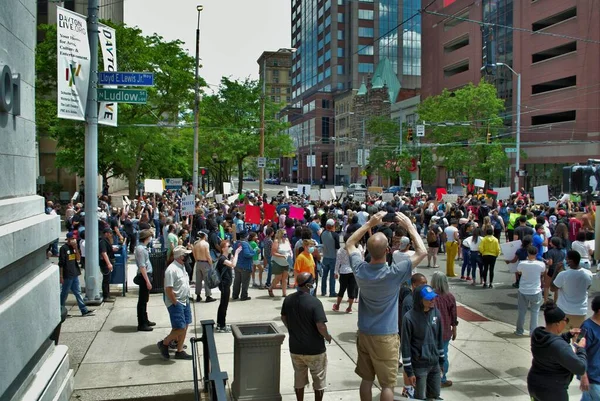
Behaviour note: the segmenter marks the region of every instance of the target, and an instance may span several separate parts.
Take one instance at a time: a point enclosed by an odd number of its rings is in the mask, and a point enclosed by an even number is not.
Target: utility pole
[[[521,136],[521,74],[519,73],[515,75],[517,75],[517,111],[516,134],[516,160],[515,183],[515,192],[519,192],[519,180],[520,158]]]
[[[90,74],[86,113],[85,148],[85,209],[86,247],[85,253],[86,261],[85,277],[86,287],[85,303],[96,305],[102,303],[100,289],[102,277],[99,266],[99,246],[97,200],[98,190],[97,186],[98,168],[98,111],[97,92],[98,70],[98,19],[99,7],[98,0],[89,0],[88,7],[88,34],[90,50]]]
[[[402,121],[402,116],[400,116],[399,119],[399,125],[400,129],[399,136],[399,157],[403,156],[402,155],[403,140]],[[401,187],[402,183],[402,180],[400,172],[397,173],[399,173],[398,183]]]
[[[308,184],[312,185],[313,181],[313,172],[314,164],[312,156],[313,151],[312,149],[313,141],[309,141],[309,151],[310,169],[310,183]]]
[[[365,171],[366,163],[366,151],[365,144],[366,146],[365,139],[365,121],[363,116],[362,125],[362,153],[361,164],[362,169],[361,173],[362,175],[362,171]],[[367,177],[365,174],[365,184],[367,181]]]
[[[264,157],[265,136],[265,107],[266,85],[266,61],[267,57],[266,56],[263,58],[262,79],[261,101],[260,142],[259,157],[262,158]],[[263,196],[264,180],[264,167],[259,167],[259,196]]]
[[[193,174],[193,192],[196,196],[198,193],[198,162],[199,140],[199,57],[200,35],[200,14],[203,9],[203,5],[197,5],[197,18],[196,41],[195,66],[195,92],[194,115],[195,122],[194,127]]]

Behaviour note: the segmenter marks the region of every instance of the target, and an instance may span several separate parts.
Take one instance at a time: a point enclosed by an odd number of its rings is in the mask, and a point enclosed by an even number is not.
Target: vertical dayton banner
[[[57,64],[58,72],[57,77],[58,117],[68,119],[85,121],[86,108],[90,74],[90,52],[87,28],[86,17],[61,7],[57,7]]]
[[[109,72],[117,72],[117,51],[116,32],[113,28],[99,23],[99,41],[103,57],[103,63],[104,71]],[[118,103],[100,102],[98,117],[98,123],[100,124],[117,127],[118,107]],[[106,85],[105,88],[117,88],[117,86],[112,86]]]

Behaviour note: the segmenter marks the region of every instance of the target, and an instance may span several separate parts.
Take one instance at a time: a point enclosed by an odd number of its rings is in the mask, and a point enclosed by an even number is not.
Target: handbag
[[[139,286],[145,285],[145,280],[142,274],[138,272],[134,278],[133,280],[134,284],[138,285]],[[151,273],[147,273],[148,278],[151,283],[152,283],[152,275]]]

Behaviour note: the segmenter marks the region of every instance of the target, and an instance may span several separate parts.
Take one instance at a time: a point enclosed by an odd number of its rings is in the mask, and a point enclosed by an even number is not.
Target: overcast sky
[[[201,14],[200,33],[200,55],[202,67],[199,74],[210,84],[218,85],[222,76],[230,76],[237,79],[242,79],[249,76],[254,79],[258,79],[258,65],[256,61],[264,50],[276,50],[290,47],[290,25],[291,7],[290,0],[125,0],[124,4],[125,24],[140,27],[145,34],[149,35],[156,32],[167,40],[181,39],[185,43],[184,47],[194,57],[197,19],[196,5],[201,4],[205,7]]]

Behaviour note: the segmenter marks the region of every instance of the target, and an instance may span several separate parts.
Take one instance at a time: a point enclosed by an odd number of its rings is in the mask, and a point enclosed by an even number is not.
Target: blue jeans
[[[267,263],[267,268],[266,266],[267,272],[267,278],[265,284],[268,287],[270,287],[271,281],[271,275],[272,277],[271,268],[271,258],[267,257],[266,259]]]
[[[81,291],[80,286],[79,277],[73,277],[69,278],[64,278],[63,283],[61,287],[61,306],[65,306],[65,303],[70,290],[74,295],[81,313],[85,313],[87,310],[86,306],[81,295]]]
[[[413,370],[417,382],[415,388],[415,398],[424,400],[427,399],[435,399],[440,396],[440,386],[441,382],[440,377],[440,366],[436,363],[434,366],[423,368],[414,368]]]
[[[470,256],[469,256],[471,268],[470,270],[473,281],[476,281],[476,276],[477,268],[478,266],[481,273],[482,268],[482,257],[479,251],[470,251]],[[469,276],[469,274],[466,275]]]
[[[325,296],[327,292],[327,278],[329,274],[329,288],[330,296],[333,297],[337,296],[335,290],[335,275],[334,277],[336,258],[323,258],[322,263],[322,269],[321,294],[323,296]]]
[[[443,347],[444,351],[445,359],[443,366],[443,375],[441,379],[441,383],[445,383],[447,380],[446,375],[449,369],[449,361],[448,352],[450,340],[448,340],[443,342]]]
[[[600,401],[600,384],[590,383],[589,387],[589,391],[583,393],[582,396],[581,401]]]
[[[470,249],[465,247],[461,246],[462,252],[463,261],[461,269],[461,277],[465,276],[465,269],[468,276],[469,275],[470,261],[469,257],[470,253]]]

